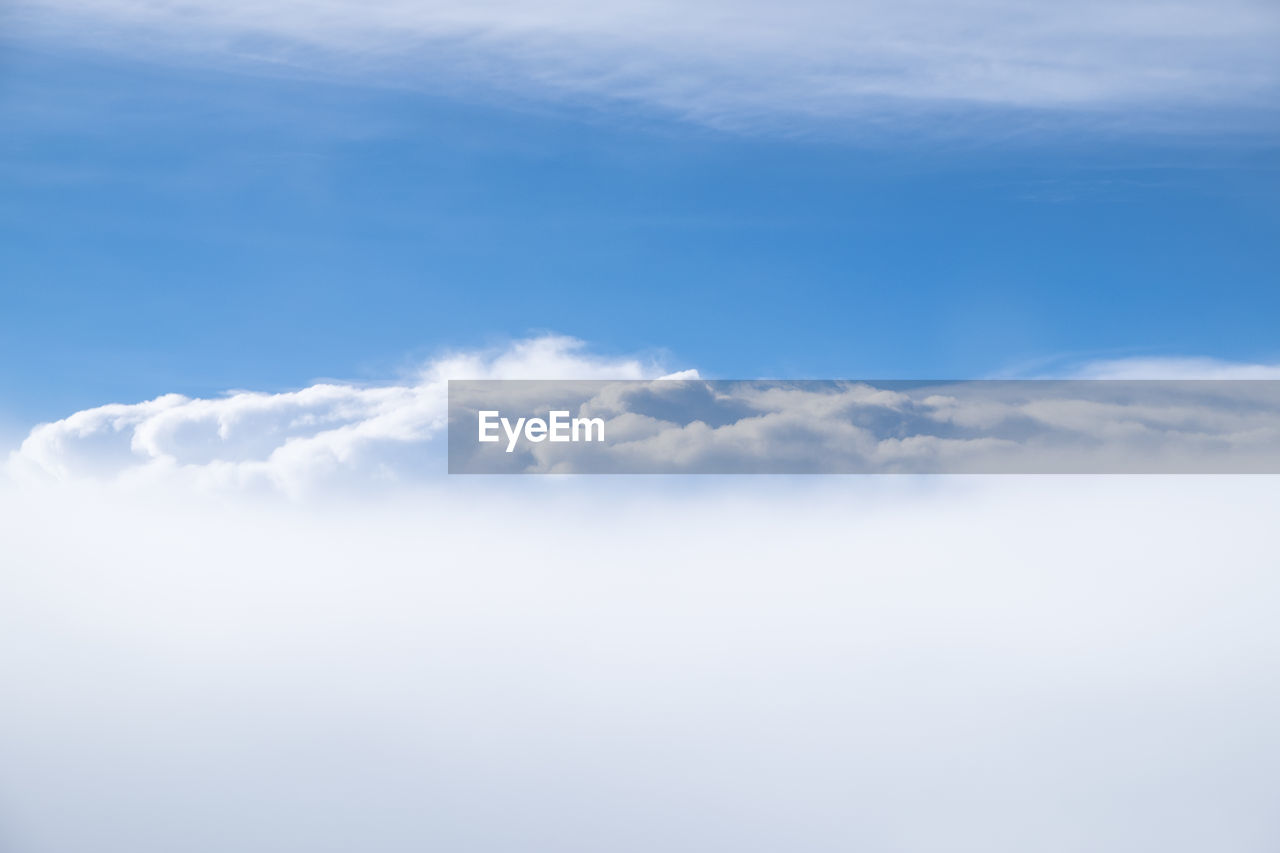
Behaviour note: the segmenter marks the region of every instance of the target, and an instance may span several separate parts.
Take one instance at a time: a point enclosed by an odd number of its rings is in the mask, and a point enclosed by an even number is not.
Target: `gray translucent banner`
[[[697,474],[1080,473],[1280,473],[1280,380],[993,380],[957,381],[739,380],[456,380],[449,382],[449,473]]]

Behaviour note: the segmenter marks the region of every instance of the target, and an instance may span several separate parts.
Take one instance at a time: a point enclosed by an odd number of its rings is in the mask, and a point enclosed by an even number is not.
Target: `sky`
[[[671,390],[669,379],[1280,378],[1280,8],[1271,0],[540,0],[14,0],[0,7],[0,684],[0,848],[7,853],[221,853],[731,851],[1275,853],[1280,651],[1276,476],[446,476],[446,390],[451,379],[631,380]],[[1062,400],[905,399],[842,383],[840,394],[755,395],[718,423],[652,422],[655,471],[720,434],[748,455],[859,453],[998,426],[1060,429],[1127,462],[1155,436],[1180,447],[1275,456],[1275,383],[1222,383],[1186,399]],[[875,435],[912,410],[920,435]],[[615,423],[649,412],[603,396]]]
[[[968,36],[965,21],[939,16],[931,40],[914,30],[928,8],[901,17],[868,3],[861,19],[910,38],[868,72],[847,56],[857,47],[859,14],[814,2],[785,41],[756,31],[773,20],[765,6],[735,22],[713,3],[681,24],[621,5],[611,17],[551,3],[535,21],[481,3],[474,22],[453,20],[446,7],[388,5],[358,28],[339,4],[331,20],[288,5],[258,21],[247,6],[193,5],[196,26],[173,21],[158,3],[44,4],[13,7],[0,72],[3,289],[0,293],[0,396],[7,421],[28,425],[102,403],[142,401],[169,391],[204,396],[238,388],[284,391],[323,378],[387,381],[447,348],[479,348],[547,331],[583,339],[604,354],[653,353],[709,376],[961,378],[1032,372],[1048,362],[1186,355],[1261,363],[1280,359],[1272,319],[1280,308],[1276,64],[1256,43],[1277,18],[1266,4],[1231,4],[1198,36],[1200,6],[1181,4],[1154,38],[1122,14],[1095,7],[1070,27],[1037,3],[972,45],[986,64],[938,49],[936,41]],[[612,38],[627,42],[614,77],[597,70]],[[854,34],[848,46],[822,37],[821,16]],[[1020,68],[1041,41],[1046,79]],[[832,91],[835,75],[878,91]],[[712,42],[701,55],[687,43],[703,26]],[[974,3],[969,28],[999,10]],[[456,38],[456,26],[489,35]],[[767,86],[750,68],[771,67]]]

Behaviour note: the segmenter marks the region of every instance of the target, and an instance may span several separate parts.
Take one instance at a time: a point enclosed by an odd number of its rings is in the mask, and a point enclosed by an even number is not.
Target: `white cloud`
[[[196,499],[182,489],[0,489],[0,684],[0,780],[6,853],[274,853],[296,851],[632,853],[777,850],[1018,853],[1263,852],[1273,850],[1280,589],[1274,530],[1280,498],[1275,478],[703,479],[681,485],[645,478],[453,480],[387,500],[328,502]]]
[[[411,381],[376,388],[328,383],[285,394],[238,393],[210,401],[168,395],[146,403],[97,407],[34,431],[13,462],[63,479],[55,489],[0,481],[0,682],[7,686],[0,708],[0,844],[13,853],[275,853],[280,850],[493,853],[515,849],[567,853],[734,850],[1047,853],[1272,849],[1280,645],[1274,521],[1280,511],[1277,477],[915,478],[437,478],[385,496],[343,489],[319,499],[301,485],[329,468],[360,472],[398,446],[421,458],[440,428],[446,377],[656,377],[663,369],[642,359],[593,357],[579,342],[550,337],[435,360]],[[221,473],[231,479],[293,487],[300,500],[188,489]],[[767,392],[756,405],[830,415],[837,402]],[[901,396],[854,387],[841,404],[903,406]],[[617,396],[598,403],[642,436],[648,425]]]
[[[348,477],[398,480],[441,470],[444,452],[426,447],[445,426],[448,378],[519,379],[523,378],[638,379],[664,375],[657,363],[636,358],[607,358],[588,353],[580,340],[551,335],[516,342],[505,348],[448,354],[429,363],[406,382],[377,386],[325,383],[286,393],[234,392],[216,399],[192,399],[172,393],[137,404],[112,404],[81,411],[59,421],[35,427],[9,459],[8,472],[21,479],[118,479],[128,482],[183,478],[201,486],[278,489],[294,494],[318,480]]]
[[[1071,373],[1075,378],[1090,379],[1193,379],[1216,380],[1280,379],[1280,364],[1246,363],[1207,358],[1149,357],[1131,358],[1088,362]]]
[[[536,388],[462,384],[453,390],[458,425],[450,445],[451,469],[458,472],[619,473],[1262,473],[1280,473],[1280,383],[1229,382],[968,381],[882,387],[851,381],[757,382],[697,382],[539,383]],[[475,442],[475,413],[484,408],[523,413],[546,411],[553,399],[555,408],[604,419],[607,440],[602,444],[526,442],[518,448]]]
[[[283,0],[271,3],[199,0],[178,4],[152,0],[37,0],[20,5],[29,25],[59,29],[134,52],[263,61],[328,73],[372,75],[449,90],[478,86],[539,96],[600,98],[648,105],[700,122],[733,126],[782,125],[791,117],[854,119],[864,128],[906,120],[949,106],[1108,111],[1114,121],[1149,123],[1152,115],[1183,108],[1272,108],[1280,79],[1280,63],[1273,48],[1280,35],[1280,12],[1270,0],[1087,0],[1071,3],[995,0],[800,0],[788,4],[747,0],[619,0],[603,3],[585,0],[444,2],[437,0]]]
[[[480,466],[513,471],[567,472],[648,471],[926,471],[1271,470],[1280,433],[1275,388],[1239,384],[1126,391],[1081,382],[1052,387],[1052,394],[1033,384],[971,383],[893,391],[852,382],[818,387],[714,385],[665,383],[633,385],[567,386],[563,402],[583,414],[606,418],[610,446],[524,445],[521,453],[476,457]],[[240,391],[207,400],[167,394],[143,403],[101,405],[34,428],[7,461],[10,477],[33,482],[97,480],[144,487],[151,482],[183,481],[202,489],[282,491],[293,496],[321,489],[339,494],[346,485],[409,484],[438,476],[444,471],[447,379],[698,379],[697,370],[670,373],[652,358],[594,356],[581,341],[551,334],[488,350],[451,353],[431,361],[406,380],[378,385],[323,383],[284,393]],[[1276,366],[1186,358],[1097,362],[1075,369],[1075,376],[1101,379],[1280,378]],[[521,391],[530,401],[513,401],[508,386],[501,401],[545,407],[551,398],[544,385]]]

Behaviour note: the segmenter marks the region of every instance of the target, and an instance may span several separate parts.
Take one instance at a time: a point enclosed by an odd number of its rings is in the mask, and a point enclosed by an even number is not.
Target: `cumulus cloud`
[[[572,382],[459,382],[450,390],[450,472],[461,473],[1245,473],[1280,472],[1280,382],[1201,381],[987,380],[938,383],[828,381],[693,381]],[[553,408],[569,413],[563,417],[599,418],[605,439],[596,443],[524,439],[478,442],[479,411],[506,413],[508,422],[520,417],[547,417]]]
[[[469,385],[471,397],[457,399],[459,439],[448,443],[454,470],[561,473],[648,472],[688,473],[789,472],[1256,472],[1274,469],[1280,444],[1280,384],[1236,380],[1280,376],[1280,368],[1200,359],[1113,361],[1075,368],[1072,374],[1125,381],[994,381],[873,386],[863,382],[724,382],[699,379],[696,369],[673,373],[651,358],[595,356],[581,341],[550,334],[494,349],[452,353],[433,360],[404,381],[377,385],[323,383],[284,393],[241,391],[206,400],[168,393],[148,402],[101,405],[34,428],[7,461],[9,476],[23,481],[186,482],[201,488],[282,491],[295,496],[316,488],[422,482],[445,472],[448,379],[508,380],[492,386]],[[607,423],[608,446],[521,443],[518,453],[506,454],[502,445],[476,445],[474,410],[496,407],[526,415],[544,414],[552,404],[587,417],[601,417]],[[1219,378],[1219,382],[1178,383],[1187,378]]]
[[[8,460],[10,475],[29,480],[119,479],[125,482],[183,479],[200,486],[279,489],[294,494],[319,480],[351,478],[399,481],[442,470],[443,452],[429,448],[445,426],[447,381],[451,378],[644,378],[664,375],[657,362],[630,357],[612,358],[590,354],[580,340],[549,335],[515,342],[504,348],[447,354],[428,363],[405,382],[375,386],[324,383],[285,393],[235,392],[213,399],[193,399],[170,393],[142,403],[105,405],[81,411],[55,422],[36,426]]]
[[[1107,112],[1124,121],[1142,121],[1135,111],[1165,112],[1178,107],[1271,109],[1280,74],[1273,46],[1280,34],[1280,11],[1268,0],[1118,0],[1057,3],[990,0],[884,0],[772,2],[717,0],[597,3],[584,0],[444,2],[282,0],[271,4],[202,0],[176,4],[157,0],[25,0],[12,14],[31,25],[104,40],[131,51],[199,53],[221,59],[266,61],[334,73],[367,74],[450,89],[476,85],[542,97],[581,97],[645,104],[700,122],[730,126],[760,126],[798,117],[855,118],[865,128],[955,106]]]

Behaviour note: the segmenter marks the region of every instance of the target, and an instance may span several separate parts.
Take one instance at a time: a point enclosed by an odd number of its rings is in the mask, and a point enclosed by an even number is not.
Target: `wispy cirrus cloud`
[[[1078,367],[1073,373],[1076,378],[1087,379],[1194,379],[1217,380],[1247,380],[1280,379],[1280,364],[1234,362],[1212,358],[1154,357],[1137,357],[1134,358],[1092,361]]]
[[[864,127],[898,123],[949,109],[994,108],[1093,114],[1113,122],[1145,124],[1183,109],[1272,109],[1280,85],[1280,64],[1273,48],[1280,35],[1280,10],[1264,0],[1179,0],[1055,3],[996,0],[883,0],[771,2],[719,0],[593,3],[585,0],[448,2],[282,0],[271,4],[202,0],[179,4],[150,0],[26,0],[12,14],[33,28],[157,55],[201,55],[223,61],[277,64],[338,75],[366,75],[445,90],[477,87],[541,98],[582,98],[643,105],[702,123],[738,127],[778,126],[789,118],[855,120]]]

